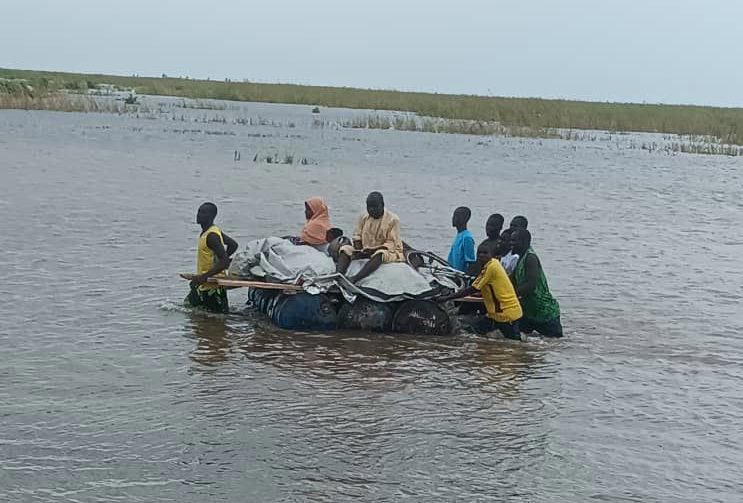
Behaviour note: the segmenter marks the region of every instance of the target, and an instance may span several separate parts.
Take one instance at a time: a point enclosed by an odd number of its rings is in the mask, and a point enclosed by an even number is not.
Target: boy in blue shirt
[[[466,272],[469,266],[476,262],[474,243],[474,239],[471,233],[467,228],[467,224],[471,216],[471,212],[469,208],[465,207],[457,207],[453,214],[452,221],[452,226],[457,228],[458,232],[451,247],[447,260],[451,267],[460,271]]]

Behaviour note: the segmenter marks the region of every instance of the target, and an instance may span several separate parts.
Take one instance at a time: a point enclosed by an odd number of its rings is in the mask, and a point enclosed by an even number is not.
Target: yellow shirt
[[[353,240],[361,240],[363,248],[371,248],[382,247],[389,252],[390,258],[385,262],[404,261],[402,241],[400,235],[400,221],[397,215],[385,209],[382,217],[378,219],[374,219],[366,213],[360,217],[353,235]]]
[[[211,225],[206,231],[202,232],[197,241],[197,274],[200,275],[207,273],[214,266],[218,259],[213,251],[207,246],[207,238],[209,234],[214,233],[218,235],[224,247],[224,240],[221,231],[216,225]],[[200,290],[208,290],[218,288],[218,285],[210,283],[202,283],[199,287]],[[217,276],[224,275],[224,272],[218,274]]]
[[[495,259],[491,259],[483,268],[473,284],[473,287],[481,291],[484,303],[488,313],[488,317],[498,322],[511,322],[522,318],[522,309],[512,284],[507,274],[499,261]]]

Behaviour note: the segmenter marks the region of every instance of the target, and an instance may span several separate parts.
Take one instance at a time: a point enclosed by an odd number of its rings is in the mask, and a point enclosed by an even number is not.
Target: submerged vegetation
[[[419,117],[412,115],[392,117],[379,115],[369,115],[365,117],[359,117],[342,122],[342,127],[369,129],[390,129],[406,131],[480,135],[489,136],[506,136],[552,138],[559,138],[560,134],[552,128],[536,128],[521,126],[508,126],[497,122],[472,120],[435,118],[429,117]]]
[[[684,105],[660,105],[474,96],[315,86],[203,80],[184,78],[95,75],[6,69],[0,68],[0,108],[45,109],[49,110],[119,112],[125,111],[127,106],[138,106],[133,94],[128,100],[100,99],[96,97],[120,93],[172,96],[196,99],[181,106],[209,110],[225,109],[230,105],[201,101],[212,99],[312,105],[314,114],[319,112],[318,106],[412,112],[398,117],[373,115],[344,122],[343,127],[484,135],[574,139],[588,139],[598,131],[663,133],[683,136],[683,141],[657,148],[651,144],[643,147],[649,151],[672,148],[674,152],[706,153],[741,156],[743,141],[743,108],[727,108]]]
[[[341,126],[354,129],[387,129],[405,131],[464,134],[529,138],[558,139],[580,141],[611,141],[625,133],[553,128],[534,128],[519,126],[507,126],[499,123],[482,121],[441,119],[424,117],[423,118],[412,115],[392,117],[374,114],[363,117],[358,117],[341,122]],[[668,154],[685,153],[738,156],[743,156],[743,147],[735,145],[721,143],[717,138],[707,135],[665,135],[662,142],[656,142],[637,144],[633,142],[626,143],[626,148],[645,150],[649,152],[660,152]]]

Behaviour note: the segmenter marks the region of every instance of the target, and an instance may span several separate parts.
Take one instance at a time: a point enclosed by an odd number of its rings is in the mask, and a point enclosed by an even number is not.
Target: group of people
[[[458,229],[447,259],[451,267],[476,278],[470,286],[438,299],[446,301],[480,293],[488,314],[477,318],[469,325],[473,331],[483,334],[497,329],[507,338],[519,339],[522,333],[536,332],[549,337],[563,337],[563,332],[560,317],[559,303],[551,294],[540,260],[531,246],[531,234],[528,230],[528,219],[520,215],[513,218],[508,229],[502,230],[505,221],[502,215],[494,214],[489,217],[485,227],[487,238],[481,242],[475,252],[474,239],[467,226],[472,214],[468,207],[459,207],[453,213],[452,226]]]
[[[490,215],[485,226],[487,238],[475,249],[473,235],[467,228],[471,215],[469,208],[459,207],[453,212],[452,225],[458,230],[447,260],[451,267],[475,279],[470,286],[435,300],[442,302],[480,293],[487,313],[473,322],[470,327],[479,334],[498,329],[508,338],[520,338],[520,334],[536,331],[546,336],[562,337],[559,305],[550,292],[539,258],[531,247],[531,238],[526,217],[518,216],[513,218],[508,229],[503,230],[504,218],[499,214]],[[305,223],[298,236],[289,238],[296,244],[312,246],[327,252],[336,260],[336,272],[345,275],[354,260],[368,259],[349,280],[354,284],[376,271],[382,264],[404,262],[410,247],[401,240],[399,216],[385,208],[384,197],[380,192],[371,192],[366,199],[366,212],[359,218],[351,238],[344,237],[342,230],[331,226],[328,208],[322,198],[314,197],[305,202]],[[238,249],[238,243],[214,224],[218,208],[212,203],[204,203],[197,210],[197,223],[203,228],[198,240],[197,274],[193,277],[187,303],[193,306],[202,306],[212,311],[228,312],[226,289],[207,281],[210,277],[220,274],[229,266],[231,255]]]

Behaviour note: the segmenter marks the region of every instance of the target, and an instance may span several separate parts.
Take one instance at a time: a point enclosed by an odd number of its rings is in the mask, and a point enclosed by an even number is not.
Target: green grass
[[[299,85],[226,82],[171,78],[133,77],[4,69],[0,69],[0,78],[25,81],[32,89],[29,93],[35,97],[63,89],[74,92],[87,90],[101,84],[111,84],[120,89],[133,89],[140,94],[151,94],[200,99],[215,99],[315,105],[335,107],[409,111],[424,116],[456,120],[473,121],[487,134],[489,130],[505,126],[511,131],[548,131],[556,128],[567,129],[589,129],[613,131],[658,132],[685,135],[714,137],[719,143],[743,145],[743,108],[727,108],[686,105],[661,105],[622,103],[608,103],[527,98],[490,97]],[[5,92],[0,84],[0,93]]]

